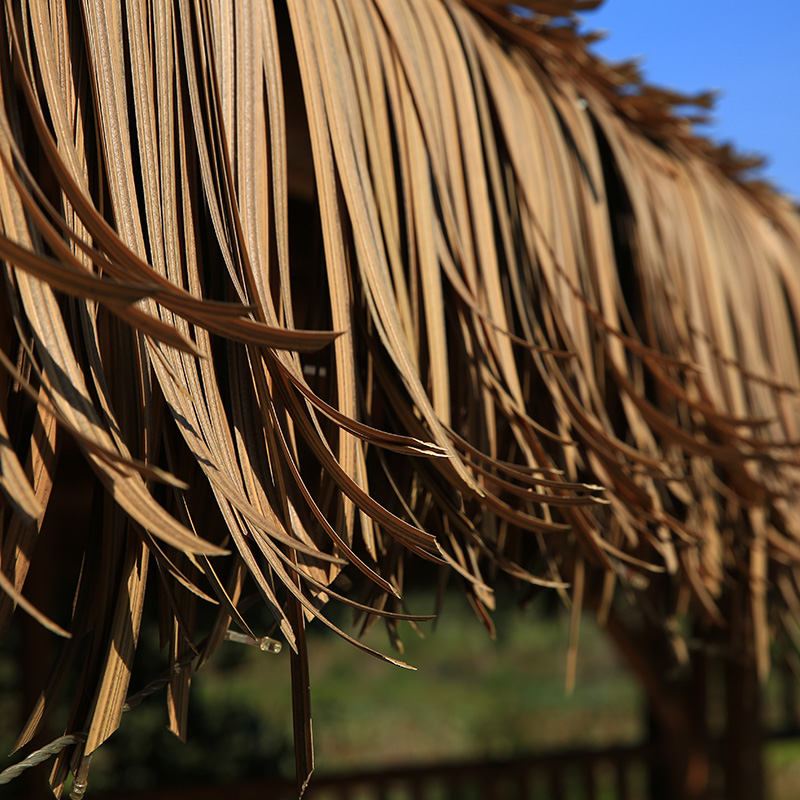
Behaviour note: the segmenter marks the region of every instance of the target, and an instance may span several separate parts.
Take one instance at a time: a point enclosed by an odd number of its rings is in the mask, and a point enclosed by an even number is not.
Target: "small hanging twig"
[[[81,763],[74,777],[71,791],[69,796],[69,800],[82,800],[86,792],[88,785],[88,772],[90,767],[93,754],[83,756]]]
[[[224,635],[225,640],[249,645],[257,647],[263,651],[274,653],[280,653],[282,649],[282,642],[267,636],[259,638],[255,638],[246,634],[231,630],[227,630]]]

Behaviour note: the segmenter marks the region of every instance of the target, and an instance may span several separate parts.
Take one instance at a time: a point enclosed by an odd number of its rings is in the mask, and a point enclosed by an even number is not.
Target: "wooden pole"
[[[682,675],[670,675],[671,654],[667,640],[656,630],[638,629],[633,631],[613,614],[608,619],[607,628],[612,640],[639,680],[646,694],[655,729],[654,738],[659,748],[662,767],[657,765],[651,775],[651,797],[655,800],[668,797],[672,800],[707,800],[710,796],[710,767],[711,745],[707,723],[706,668],[704,656],[694,653],[687,670]]]
[[[724,762],[727,800],[765,800],[763,760],[763,736],[761,714],[760,689],[755,664],[731,658],[726,665],[726,708],[727,726],[725,739]]]

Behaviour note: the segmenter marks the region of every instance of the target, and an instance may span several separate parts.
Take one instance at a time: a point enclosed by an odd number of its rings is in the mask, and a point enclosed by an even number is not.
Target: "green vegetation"
[[[419,762],[479,757],[503,757],[533,749],[636,740],[641,735],[639,690],[616,660],[602,634],[589,622],[582,632],[577,686],[572,697],[565,696],[564,683],[568,621],[563,614],[548,618],[534,612],[507,611],[497,619],[498,639],[493,645],[462,599],[452,596],[445,607],[439,628],[428,627],[422,640],[406,626],[404,660],[418,668],[416,672],[396,669],[351,651],[333,636],[317,636],[310,639],[315,733],[320,770],[343,770],[390,763]],[[386,635],[377,625],[365,641],[376,648],[388,648]],[[431,605],[424,598],[411,598],[410,608],[423,611]],[[277,699],[284,703],[283,717],[289,714],[289,697],[284,695]]]
[[[498,639],[493,643],[460,594],[448,596],[439,625],[421,625],[422,639],[406,622],[399,625],[404,648],[401,658],[418,669],[414,671],[393,667],[359,651],[317,624],[309,627],[314,731],[318,773],[348,772],[393,765],[505,757],[543,749],[584,746],[597,747],[640,740],[644,735],[642,693],[590,616],[582,621],[576,686],[573,695],[566,696],[564,685],[569,619],[561,609],[549,612],[538,605],[521,612],[506,597],[496,618]],[[227,642],[218,656],[193,676],[188,743],[181,743],[167,731],[162,689],[124,717],[119,731],[96,753],[91,772],[92,789],[143,790],[153,786],[232,781],[293,774],[289,650],[276,655]],[[800,778],[800,743],[779,741],[766,748],[772,800],[795,798]],[[13,692],[8,691],[17,671],[9,659],[1,659],[0,675],[3,685],[2,745],[8,750],[16,732],[11,722],[18,714]],[[136,690],[163,670],[163,653],[140,651],[132,690]],[[365,644],[391,654],[386,630],[379,622],[364,637]],[[412,593],[407,600],[410,611],[424,614],[434,607],[431,596]],[[14,796],[13,785],[0,789],[0,797]],[[338,612],[337,624],[348,626],[345,612]]]
[[[309,626],[313,714],[318,773],[346,771],[396,764],[510,756],[536,749],[636,741],[642,735],[640,690],[616,659],[606,639],[588,617],[582,625],[577,685],[571,698],[563,690],[569,618],[563,613],[547,614],[535,606],[523,613],[506,600],[496,617],[497,641],[493,643],[462,597],[454,592],[446,601],[439,626],[421,625],[423,639],[405,622],[399,627],[405,650],[401,658],[418,669],[405,671],[362,653],[316,623]],[[167,732],[162,689],[124,717],[119,731],[96,753],[91,772],[92,789],[142,789],[156,785],[232,780],[293,774],[289,650],[276,655],[226,642],[221,653],[193,677],[188,743],[183,744]],[[132,692],[164,670],[163,654],[142,649],[137,656]],[[378,622],[363,639],[367,645],[393,655],[384,626]],[[434,607],[432,596],[411,594],[407,603],[413,613],[427,613]],[[16,731],[6,722],[2,742],[11,743]],[[343,610],[335,621],[348,626]],[[18,716],[9,708],[8,722]],[[52,728],[57,736],[61,719]]]

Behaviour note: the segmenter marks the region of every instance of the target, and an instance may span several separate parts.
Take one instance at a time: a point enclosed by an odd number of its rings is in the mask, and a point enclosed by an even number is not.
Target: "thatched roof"
[[[86,732],[87,741],[58,757],[55,787],[114,731],[122,714],[147,586],[157,593],[168,662],[201,663],[216,650],[229,626],[258,638],[237,607],[248,581],[255,583],[291,650],[302,772],[310,768],[305,622],[340,600],[393,622],[402,617],[403,576],[425,560],[453,571],[488,625],[495,580],[555,588],[579,610],[585,602],[604,616],[619,585],[631,594],[660,591],[671,614],[723,623],[733,613],[743,616],[741,643],[766,672],[771,619],[799,608],[800,218],[792,204],[766,186],[743,181],[748,163],[696,136],[675,105],[709,106],[709,97],[686,98],[643,85],[632,65],[612,66],[593,57],[570,15],[598,1],[529,0],[530,17],[493,0],[291,0],[287,3],[155,3],[6,1],[0,31],[0,217],[4,283],[0,298],[0,530],[3,534],[0,624],[17,605],[69,639],[20,743],[31,738],[71,658],[78,658],[84,682],[67,733]],[[56,453],[73,439],[98,479],[71,623],[50,621],[57,609],[30,607],[24,584],[34,545],[60,474]],[[189,678],[186,669],[172,678],[168,697],[172,729],[183,734]],[[196,605],[218,603],[214,627],[195,630]],[[746,593],[744,607],[726,602],[732,586]]]

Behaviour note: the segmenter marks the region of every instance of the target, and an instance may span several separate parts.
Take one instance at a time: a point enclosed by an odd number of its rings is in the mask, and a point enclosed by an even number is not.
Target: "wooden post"
[[[762,754],[763,746],[760,694],[760,688],[754,664],[731,658],[726,665],[726,706],[727,726],[725,739],[724,762],[727,800],[765,800],[764,774]]]
[[[651,703],[648,698],[646,705],[646,723],[648,743],[652,745],[657,755],[648,762],[648,800],[671,800],[674,794],[669,767],[664,756],[665,743],[660,723]]]
[[[706,669],[702,654],[693,654],[689,670],[683,675],[670,676],[667,667],[672,657],[667,640],[657,629],[630,629],[613,614],[608,618],[607,629],[611,638],[638,678],[646,694],[657,729],[657,740],[664,768],[655,777],[660,778],[662,795],[673,800],[705,800],[710,796],[709,771],[711,744],[706,720],[707,708],[705,687]]]

